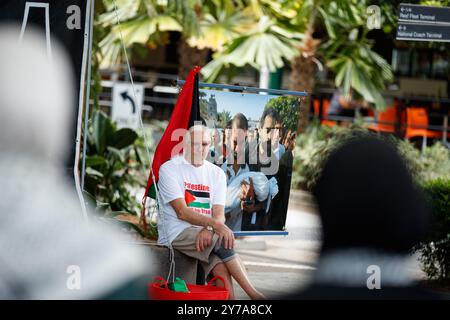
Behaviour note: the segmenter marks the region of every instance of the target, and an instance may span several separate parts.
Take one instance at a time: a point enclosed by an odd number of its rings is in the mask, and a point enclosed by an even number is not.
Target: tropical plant
[[[426,241],[416,246],[415,251],[419,252],[423,270],[427,275],[429,279],[436,280],[448,285],[450,284],[450,179],[437,179],[426,182],[422,185],[432,214],[432,225]]]
[[[135,214],[139,213],[139,203],[133,195],[133,188],[144,185],[141,175],[135,173],[142,168],[142,151],[138,150],[136,143],[138,137],[135,131],[128,128],[117,129],[116,126],[106,114],[101,111],[94,112],[94,115],[89,130],[86,161],[86,168],[85,191],[89,193],[97,201],[104,204],[108,204],[110,211],[117,211]]]
[[[407,140],[398,140],[397,144],[399,153],[406,159],[409,170],[419,185],[439,178],[446,179],[450,179],[450,150],[440,142],[435,142],[432,146],[428,147],[422,152],[415,148],[413,144]]]
[[[139,213],[141,209],[140,198],[143,193],[143,186],[145,186],[148,170],[146,165],[147,159],[143,138],[138,136],[136,132],[128,128],[118,129],[106,114],[98,110],[93,112],[93,119],[90,123],[86,159],[86,175],[83,195],[92,214],[99,219],[108,223],[117,224],[122,228],[137,234],[142,237],[150,239],[157,239],[157,227],[150,223],[145,230],[139,223]],[[150,147],[150,153],[154,153],[154,147]],[[147,132],[147,137],[152,135]]]
[[[208,58],[209,50],[218,51],[222,50],[224,44],[239,36],[253,22],[250,18],[249,11],[245,9],[243,3],[230,0],[176,0],[172,1],[162,0],[103,0],[105,11],[96,20],[98,25],[108,30],[107,34],[100,43],[103,60],[103,66],[113,66],[123,59],[121,45],[122,38],[126,48],[154,48],[159,45],[165,45],[169,40],[169,32],[178,32],[181,36],[178,46],[179,64],[179,77],[185,77],[193,65],[205,65]],[[121,26],[117,26],[118,15],[121,21]]]
[[[300,188],[308,190],[313,189],[320,175],[323,166],[329,154],[336,148],[354,137],[365,135],[374,135],[365,129],[357,124],[352,124],[349,128],[321,126],[315,119],[303,134],[298,137],[294,153],[292,185],[295,188]],[[437,142],[431,146],[426,148],[422,154],[411,142],[390,135],[379,137],[394,146],[402,157],[417,185],[421,185],[426,182],[440,178],[443,179],[450,179],[450,150],[441,143]]]
[[[366,22],[369,16],[367,9],[369,1],[343,0],[286,0],[282,1],[260,0],[245,1],[215,0],[164,1],[160,0],[103,0],[107,11],[99,16],[98,24],[110,30],[101,42],[103,61],[109,63],[115,63],[120,60],[121,53],[120,42],[121,38],[114,9],[117,2],[118,14],[122,21],[122,35],[126,47],[130,47],[135,43],[149,47],[167,43],[169,32],[173,31],[181,34],[178,51],[179,55],[179,73],[182,78],[194,64],[205,65],[209,50],[214,51],[213,59],[202,71],[208,81],[212,81],[225,71],[248,66],[261,70],[275,71],[290,62],[292,67],[291,82],[292,89],[312,92],[315,85],[315,74],[316,66],[326,64],[335,74],[336,85],[343,88],[346,95],[351,88],[381,109],[384,107],[384,101],[379,93],[384,87],[384,82],[392,79],[390,65],[371,49],[373,44],[367,38]],[[393,7],[384,3],[381,7],[381,23],[385,32],[390,32],[395,21]],[[299,118],[306,120],[308,108],[302,108],[303,115]],[[313,38],[318,34],[322,34],[321,38]]]
[[[187,41],[191,47],[195,47],[199,49],[203,49],[207,48],[217,52],[223,51],[224,45],[232,41],[245,32],[254,22],[249,8],[244,8],[242,4],[237,2],[223,0],[217,1],[205,1],[205,5],[199,23],[200,28],[198,34],[190,34]]]
[[[281,2],[269,1],[253,1],[253,7],[259,20],[258,25],[250,32],[228,43],[223,51],[215,53],[213,60],[204,68],[203,73],[209,82],[215,79],[221,74],[223,68],[249,65],[258,70],[265,68],[272,72],[286,65],[286,61],[290,61],[292,69],[290,85],[292,90],[312,92],[315,86],[315,74],[317,67],[322,68],[325,64],[335,75],[335,85],[344,89],[344,94],[348,95],[351,87],[380,110],[386,106],[380,92],[384,88],[384,83],[392,80],[391,67],[384,59],[372,50],[373,43],[366,37],[369,31],[366,25],[369,15],[367,9],[370,1],[344,0],[286,0]],[[385,32],[391,32],[395,21],[393,6],[384,3],[381,7],[381,23]],[[304,129],[308,119],[309,108],[301,108],[300,127]],[[306,98],[305,105],[309,105]]]
[[[298,53],[294,45],[299,42],[301,35],[278,24],[276,20],[267,16],[262,16],[257,23],[248,32],[228,43],[224,50],[215,54],[212,61],[208,65],[203,68],[202,73],[205,77],[207,81],[214,81],[219,75],[223,69],[231,66],[238,67],[242,67],[249,65],[258,70],[265,68],[272,72],[284,66],[286,62],[292,59]]]
[[[100,15],[95,23],[109,31],[100,43],[103,66],[113,66],[118,64],[123,58],[123,50],[121,47],[121,41],[123,40],[125,47],[129,48],[134,44],[139,44],[151,48],[167,43],[168,39],[168,32],[173,31],[181,32],[187,30],[194,33],[198,28],[195,18],[194,6],[198,1],[180,1],[142,0],[103,0],[105,7],[105,12]],[[120,18],[121,26],[117,25]]]
[[[335,126],[332,127],[322,126],[315,119],[303,134],[298,137],[294,151],[292,182],[292,188],[301,188],[309,191],[313,190],[319,178],[326,160],[333,150],[340,146],[351,139],[365,135],[371,135],[371,133],[357,125],[352,125],[346,128]]]
[[[218,127],[222,128],[226,128],[228,123],[230,122],[232,118],[231,115],[230,111],[225,110],[219,113],[218,114]]]
[[[343,89],[345,95],[349,94],[351,88],[379,109],[383,109],[385,105],[384,99],[380,96],[380,91],[384,89],[384,83],[392,80],[392,73],[390,65],[380,56],[372,50],[373,42],[367,38],[369,30],[367,24],[370,13],[367,9],[370,3],[369,1],[343,0],[306,0],[302,1],[285,1],[286,5],[297,8],[297,15],[293,22],[304,32],[305,36],[299,48],[301,54],[293,60],[290,85],[292,90],[305,90],[309,93],[313,92],[316,80],[315,73],[317,68],[322,69],[325,64],[335,75],[335,85]],[[385,33],[392,32],[395,19],[395,10],[392,4],[386,3],[379,6],[381,10],[380,23]],[[303,131],[307,123],[309,108],[301,109],[300,126]],[[309,106],[307,99],[305,104]]]
[[[195,65],[204,66],[208,61],[210,51],[217,52],[223,51],[225,43],[228,43],[241,35],[254,23],[249,8],[239,1],[223,0],[207,0],[201,2],[201,6],[198,6],[196,11],[199,29],[198,32],[192,33],[187,30],[183,30],[181,39],[178,44],[179,64],[179,76],[183,78],[187,75],[190,69]]]

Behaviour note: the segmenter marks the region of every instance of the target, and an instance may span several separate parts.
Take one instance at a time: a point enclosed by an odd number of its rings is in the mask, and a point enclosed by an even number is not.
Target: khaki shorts
[[[172,246],[177,250],[188,256],[198,259],[204,270],[206,277],[216,265],[223,262],[216,254],[212,252],[213,249],[218,239],[218,235],[214,233],[212,240],[212,244],[208,247],[207,247],[202,251],[197,251],[196,246],[196,240],[198,233],[204,228],[195,226],[191,226],[182,231],[172,242]]]

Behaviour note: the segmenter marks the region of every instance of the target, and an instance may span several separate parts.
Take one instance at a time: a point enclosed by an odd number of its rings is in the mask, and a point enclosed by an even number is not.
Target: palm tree
[[[183,79],[194,65],[204,66],[208,61],[210,52],[221,52],[226,44],[241,35],[249,26],[253,21],[249,14],[249,10],[244,7],[241,3],[230,0],[207,0],[202,2],[201,9],[197,8],[197,17],[199,29],[194,32],[187,30],[183,30],[182,35],[182,39],[179,43],[178,47],[179,61],[179,76]]]
[[[315,86],[315,74],[317,66],[322,67],[320,60],[324,60],[329,69],[335,73],[335,86],[343,88],[344,94],[348,94],[351,87],[379,109],[385,108],[385,102],[379,91],[384,89],[384,82],[392,80],[393,76],[390,65],[380,56],[372,50],[372,43],[367,38],[368,1],[346,0],[304,0],[299,2],[293,1],[288,4],[290,8],[297,7],[297,16],[292,22],[303,30],[305,35],[301,44],[298,48],[300,53],[292,62],[292,70],[289,87],[293,90],[305,90],[312,93]],[[382,9],[382,23],[388,32],[392,29],[394,9],[388,4],[383,4]],[[309,107],[303,107],[301,111],[299,128],[304,129],[309,118]],[[313,37],[316,28],[324,30],[324,36],[319,39]],[[305,105],[310,106],[307,99]]]
[[[210,51],[221,51],[224,45],[242,34],[253,22],[250,16],[250,10],[240,3],[232,0],[176,0],[172,1],[164,0],[116,0],[118,14],[122,22],[119,30],[116,17],[114,0],[103,0],[107,11],[100,15],[97,24],[110,30],[100,43],[103,65],[106,66],[115,65],[122,60],[121,38],[120,29],[126,47],[130,47],[134,44],[141,44],[150,48],[167,43],[167,32],[178,32],[182,35],[178,44],[179,68],[179,77],[183,79],[194,65],[206,65]]]
[[[107,34],[100,42],[102,61],[103,66],[113,66],[118,64],[123,58],[121,44],[122,38],[126,48],[130,47],[134,44],[141,44],[151,48],[166,43],[168,32],[188,32],[195,35],[198,30],[198,25],[195,10],[198,0],[177,0],[173,1],[157,0],[103,0],[105,7],[105,12],[100,15],[96,23],[100,26],[107,29]],[[121,22],[120,28],[117,24],[118,15]]]
[[[203,73],[209,81],[215,80],[224,69],[231,66],[238,67],[249,65],[259,70],[263,68],[273,71],[286,65],[286,60],[290,61],[292,69],[290,85],[290,89],[312,93],[315,86],[315,74],[317,66],[322,67],[324,63],[335,75],[335,85],[343,88],[346,95],[352,88],[370,102],[374,103],[377,108],[383,108],[385,103],[379,92],[384,88],[384,82],[392,79],[391,67],[384,59],[372,50],[372,43],[367,38],[366,22],[368,17],[367,8],[368,0],[286,0],[277,3],[261,0],[251,2],[259,4],[260,22],[255,29],[229,43],[223,51],[216,53],[213,60],[204,68]],[[308,120],[309,102],[308,99],[301,109],[299,123],[300,130],[304,129]],[[392,23],[394,10],[388,5],[383,5],[382,14],[388,25]],[[324,35],[319,39],[314,38],[315,30],[322,30]]]
[[[214,81],[222,71],[222,69],[232,66],[239,67],[243,67],[249,65],[257,69],[266,68],[272,71],[282,67],[286,63],[282,60],[291,60],[297,53],[294,44],[300,39],[301,35],[290,30],[284,28],[276,23],[276,20],[264,15],[259,20],[247,33],[235,39],[228,44],[224,50],[216,53],[213,60],[204,68],[202,73],[206,77],[207,81]]]
[[[218,118],[218,127],[225,129],[227,125],[232,118],[231,115],[230,111],[226,110],[223,111],[217,114]]]
[[[155,46],[167,42],[167,33],[173,31],[180,32],[182,36],[178,49],[180,60],[179,75],[183,78],[192,65],[205,65],[210,50],[214,51],[213,60],[203,68],[203,74],[208,81],[213,81],[227,70],[249,66],[261,71],[274,71],[290,63],[292,68],[290,88],[297,91],[313,92],[315,85],[315,76],[316,68],[325,65],[335,74],[335,84],[343,89],[347,95],[351,87],[378,108],[384,108],[384,101],[379,92],[384,88],[384,83],[392,79],[390,64],[372,50],[372,43],[367,37],[366,21],[368,17],[367,8],[369,0],[285,0],[281,1],[257,0],[116,0],[122,23],[122,34],[126,47],[138,42],[147,46]],[[100,15],[98,23],[111,32],[101,41],[103,61],[109,63],[117,63],[121,56],[120,43],[120,33],[116,23],[113,0],[103,0],[106,7],[106,13]],[[382,26],[392,25],[395,20],[393,7],[388,4],[382,4]],[[309,106],[308,102],[300,110],[300,129],[304,128],[308,119]],[[317,31],[321,31],[322,36],[316,39]]]

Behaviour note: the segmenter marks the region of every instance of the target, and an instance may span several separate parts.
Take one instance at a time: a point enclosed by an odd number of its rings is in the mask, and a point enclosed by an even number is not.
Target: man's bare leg
[[[229,298],[230,300],[234,300],[235,298],[233,284],[232,279],[230,273],[224,263],[218,263],[211,271],[214,276],[219,276],[223,278],[225,282],[224,284],[226,289],[229,291]]]
[[[241,262],[239,257],[236,255],[234,258],[224,263],[231,275],[237,282],[250,298],[254,300],[262,300],[267,298],[255,288],[251,283],[246,272],[245,268]]]

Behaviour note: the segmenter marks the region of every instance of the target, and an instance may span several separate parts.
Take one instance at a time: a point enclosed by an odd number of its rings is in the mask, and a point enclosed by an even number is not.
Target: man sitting
[[[194,125],[185,135],[183,143],[183,156],[179,155],[166,162],[160,167],[158,184],[161,200],[162,217],[158,218],[159,244],[166,244],[171,243],[174,248],[187,255],[198,259],[201,263],[206,275],[210,273],[221,276],[225,281],[225,286],[230,293],[230,299],[234,298],[231,275],[252,299],[264,299],[263,295],[254,288],[250,281],[243,265],[238,256],[233,250],[235,241],[233,233],[225,224],[224,209],[226,193],[226,178],[224,173],[220,168],[205,160],[211,143],[210,136],[206,127],[199,125]]]

